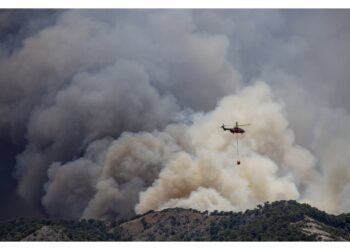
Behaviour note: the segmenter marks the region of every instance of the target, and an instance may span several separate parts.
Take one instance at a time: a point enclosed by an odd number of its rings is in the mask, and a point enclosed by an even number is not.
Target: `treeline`
[[[330,215],[307,204],[300,204],[293,200],[289,201],[281,201],[270,203],[266,202],[263,207],[260,205],[255,209],[237,213],[227,212],[215,212],[211,214],[221,215],[219,219],[211,223],[210,228],[211,236],[210,240],[219,241],[314,241],[319,239],[317,234],[308,235],[304,233],[299,229],[306,223],[296,223],[303,220],[307,216],[327,225],[327,227],[321,228],[335,238],[341,238],[349,240],[350,224],[350,218],[349,214],[343,214],[338,216]]]
[[[101,221],[92,219],[73,220],[47,219],[32,219],[18,218],[20,219],[4,221],[0,222],[0,241],[17,241],[21,240],[29,235],[34,233],[45,225],[55,229],[61,230],[71,241],[115,241],[119,239],[114,234],[108,232],[105,223]]]
[[[147,240],[177,240],[188,241],[192,240],[203,241],[307,241],[320,240],[320,235],[303,232],[308,217],[316,221],[331,238],[337,240],[350,240],[350,214],[330,215],[307,204],[300,204],[295,201],[279,201],[271,203],[267,202],[253,209],[242,212],[228,212],[216,211],[209,213],[208,211],[200,212],[196,210],[175,208],[161,211],[150,211],[145,214],[135,216],[129,220],[109,221],[103,221],[91,219],[73,220],[47,219],[26,219],[22,218],[0,222],[0,241],[19,241],[36,232],[44,226],[48,226],[53,229],[64,233],[68,240],[75,241],[114,241],[138,239],[137,235],[132,235],[123,227],[123,223],[135,220],[140,220],[141,233],[147,231]],[[170,216],[163,216],[164,220],[160,219],[153,224],[145,220],[146,216],[166,215],[171,212]]]

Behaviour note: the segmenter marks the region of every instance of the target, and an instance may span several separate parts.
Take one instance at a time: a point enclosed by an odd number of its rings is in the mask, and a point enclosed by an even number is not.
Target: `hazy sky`
[[[0,199],[0,217],[35,216],[113,218],[130,216],[138,212],[177,206],[208,210],[244,210],[267,200],[292,199],[306,202],[332,213],[350,212],[350,155],[350,114],[349,85],[350,45],[350,10],[233,10],[0,10]],[[233,136],[222,131],[219,127],[223,122],[232,124],[236,121],[253,123],[242,140],[242,166],[238,170],[233,164],[236,150]]]

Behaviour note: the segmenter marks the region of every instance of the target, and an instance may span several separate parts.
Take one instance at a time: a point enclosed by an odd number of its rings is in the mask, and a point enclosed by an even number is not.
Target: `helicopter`
[[[240,127],[243,126],[248,126],[251,124],[245,124],[239,125],[237,121],[236,120],[235,126],[231,128],[225,127],[225,126],[223,123],[221,127],[224,131],[229,131],[233,134],[239,134],[243,135],[245,132],[245,130]],[[238,137],[236,137],[237,145],[237,156],[238,160],[237,161],[237,165],[240,165],[239,155],[238,142]]]
[[[222,124],[221,128],[225,131],[228,130],[233,134],[238,133],[236,134],[241,134],[245,133],[245,130],[239,127],[244,126],[248,126],[251,124],[247,124],[239,125],[237,121],[235,125],[233,128],[228,128],[224,126],[226,125]]]

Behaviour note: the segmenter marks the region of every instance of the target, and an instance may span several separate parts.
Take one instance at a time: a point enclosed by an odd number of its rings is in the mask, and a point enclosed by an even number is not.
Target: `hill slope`
[[[159,211],[151,211],[145,214],[136,216],[128,220],[114,221],[82,220],[78,221],[70,220],[42,220],[20,219],[0,223],[0,240],[25,240],[88,241],[131,241],[187,241],[191,240],[200,241],[298,241],[321,240],[334,241],[350,240],[350,214],[331,215],[305,204],[300,204],[295,201],[279,201],[260,205],[255,209],[237,213],[231,212],[201,212],[191,209],[176,208]]]

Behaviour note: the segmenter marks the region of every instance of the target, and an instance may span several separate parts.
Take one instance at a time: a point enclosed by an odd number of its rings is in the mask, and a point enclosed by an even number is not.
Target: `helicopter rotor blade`
[[[252,124],[241,124],[243,125],[239,124],[238,126],[250,126]]]

